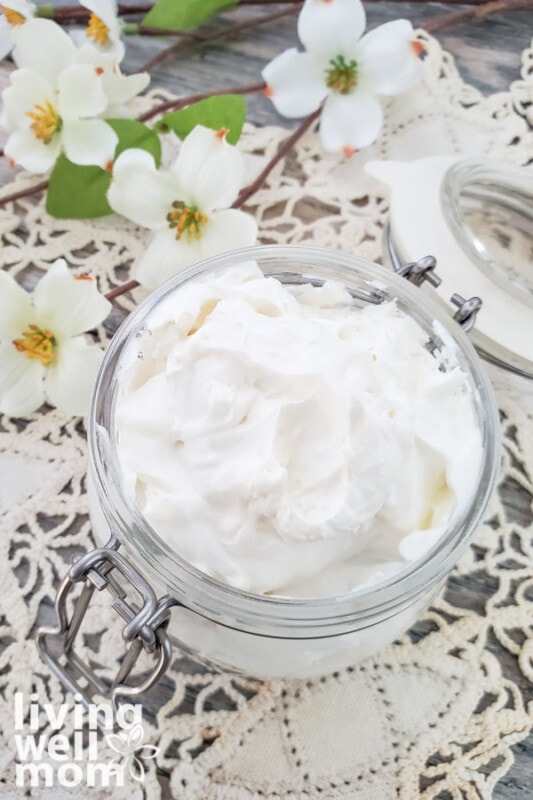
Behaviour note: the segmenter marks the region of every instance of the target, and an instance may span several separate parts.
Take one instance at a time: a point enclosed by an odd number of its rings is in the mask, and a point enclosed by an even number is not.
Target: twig
[[[241,86],[236,86],[218,90],[201,93],[173,100],[165,101],[150,109],[137,118],[140,122],[145,122],[160,114],[164,113],[170,110],[178,110],[192,104],[211,97],[229,94],[249,94],[261,91],[267,86],[263,81],[258,83]]]
[[[423,26],[426,31],[431,34],[454,26],[462,23],[474,20],[480,22],[492,15],[501,12],[507,12],[515,10],[533,10],[533,0],[493,0],[488,2],[486,1],[472,7],[463,9],[437,17],[426,22]]]
[[[6,205],[7,203],[14,202],[18,200],[45,190],[48,185],[48,181],[43,181],[43,182],[11,194],[0,197],[0,206]]]
[[[245,20],[230,27],[207,36],[200,37],[198,34],[195,43],[198,46],[203,46],[217,41],[235,36],[247,29],[260,26],[297,12],[301,8],[301,3],[296,3],[292,0],[287,7],[280,9],[261,17],[255,17],[251,19]],[[169,46],[147,62],[141,67],[141,71],[150,71],[157,65],[176,53],[191,46],[191,42],[182,40]],[[162,31],[158,29],[158,35],[165,33],[168,35],[182,35],[181,32],[171,31]],[[139,33],[147,34],[151,29],[140,26]]]
[[[111,301],[116,298],[134,289],[140,285],[138,281],[132,280],[116,287],[105,295],[106,298]]]
[[[306,132],[320,115],[322,109],[320,108],[304,119],[291,135],[281,144],[276,154],[268,163],[256,179],[250,184],[242,189],[232,207],[239,208],[261,187],[270,173],[274,168],[290,151],[294,145]]]

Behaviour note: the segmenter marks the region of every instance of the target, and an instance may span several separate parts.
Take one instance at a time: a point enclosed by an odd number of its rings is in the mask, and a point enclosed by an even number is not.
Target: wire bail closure
[[[157,599],[152,587],[118,550],[121,542],[113,535],[104,547],[92,550],[75,561],[61,584],[56,597],[55,606],[58,622],[56,627],[39,629],[36,641],[42,659],[68,690],[78,696],[86,707],[92,703],[95,694],[111,702],[116,710],[119,697],[136,698],[148,691],[166,671],[171,661],[172,646],[166,631],[172,606],[181,604],[167,594]],[[113,598],[112,607],[126,623],[121,636],[129,645],[116,675],[112,681],[100,678],[92,667],[84,662],[72,648],[95,591],[108,590]],[[126,682],[143,651],[154,656],[156,663],[150,672],[135,682]],[[138,608],[126,600],[127,592],[124,588],[125,581],[138,592],[142,599],[142,605]],[[67,601],[74,586],[82,581],[84,585],[69,617]],[[117,574],[123,581],[117,580]]]
[[[400,259],[394,245],[389,225],[386,231],[386,242],[388,250],[395,273],[405,278],[415,285],[420,286],[426,281],[435,288],[441,286],[442,280],[435,272],[436,260],[434,256],[428,255],[421,258],[417,261],[403,264]],[[453,317],[463,329],[467,333],[474,327],[478,312],[482,306],[481,298],[474,296],[468,299],[463,298],[460,294],[454,292],[449,301],[459,309]]]

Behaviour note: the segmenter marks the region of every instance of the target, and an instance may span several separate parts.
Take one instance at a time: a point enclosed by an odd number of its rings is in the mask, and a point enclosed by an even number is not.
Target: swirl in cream
[[[125,489],[158,534],[181,556],[201,570],[233,586],[256,593],[312,597],[342,594],[391,574],[432,546],[470,494],[480,463],[481,441],[466,377],[448,352],[445,358],[428,352],[424,331],[393,302],[357,307],[343,285],[330,281],[321,286],[286,287],[250,264],[185,282],[149,315],[143,333],[125,349],[119,375],[121,386],[114,415]]]

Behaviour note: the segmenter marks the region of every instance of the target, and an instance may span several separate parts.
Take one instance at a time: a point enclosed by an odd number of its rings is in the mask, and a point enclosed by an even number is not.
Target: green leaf
[[[99,217],[111,214],[112,210],[107,201],[106,195],[111,179],[110,173],[96,166],[81,166],[72,163],[62,154],[58,159],[51,174],[47,193],[46,208],[49,214],[58,218],[83,219]],[[115,151],[115,158],[125,150],[134,147],[144,149],[153,155],[158,167],[161,159],[161,145],[156,132],[136,120],[122,119],[106,120],[120,138]]]
[[[157,166],[160,166],[161,156],[161,144],[156,131],[135,120],[127,119],[111,119],[106,121],[113,129],[117,133],[119,140],[115,153],[115,159],[126,149],[135,148],[140,148],[145,150],[153,155]]]
[[[175,31],[184,30],[192,30],[219,12],[236,4],[239,0],[158,0],[142,21],[142,26]]]
[[[64,155],[60,155],[51,174],[48,187],[46,203],[46,209],[49,214],[57,218],[78,219],[98,217],[113,213],[106,199],[106,193],[109,187],[111,179],[110,174],[97,166],[82,166],[74,164],[67,159]]]
[[[196,125],[200,125],[217,130],[228,128],[227,141],[231,144],[236,144],[240,137],[246,115],[246,101],[241,95],[229,94],[205,99],[183,109],[168,113],[156,124],[155,129],[161,133],[171,130],[182,140],[193,130]]]

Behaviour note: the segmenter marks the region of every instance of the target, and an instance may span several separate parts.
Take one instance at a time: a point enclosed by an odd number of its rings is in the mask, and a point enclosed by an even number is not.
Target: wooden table
[[[152,86],[164,88],[182,95],[257,82],[263,65],[275,55],[296,42],[296,14],[294,13],[234,35],[225,35],[215,43],[199,46],[190,44],[157,66],[152,73]],[[533,0],[530,9],[492,16],[482,23],[467,22],[448,29],[437,35],[443,46],[454,55],[464,79],[486,93],[507,89],[511,81],[519,77],[521,51],[530,44],[533,33]],[[533,796],[533,734],[528,739],[514,746],[515,764],[494,790],[494,800],[531,800]],[[403,15],[422,27],[429,20],[466,7],[424,2],[371,2],[366,7],[370,27]],[[127,54],[122,66],[125,72],[137,71],[150,59],[176,40],[166,38],[132,37],[127,40]],[[202,28],[202,34],[223,33],[229,30],[238,22],[261,17],[270,12],[287,8],[286,4],[264,6],[251,5],[236,9]],[[248,119],[255,124],[278,124],[289,126],[290,121],[280,119],[270,103],[260,94],[249,96]],[[495,642],[493,652],[501,662],[503,672],[519,685],[529,700],[533,700],[533,692],[509,655]],[[475,602],[475,597],[484,591],[484,586],[458,582],[450,591],[462,594],[460,606],[467,607]],[[533,410],[533,383],[516,378],[515,384],[522,393],[524,405]],[[519,494],[511,500],[518,514],[524,514],[526,499]],[[0,179],[7,180],[12,175],[5,163],[0,166]],[[5,82],[9,70],[5,64],[0,69],[0,83]]]

